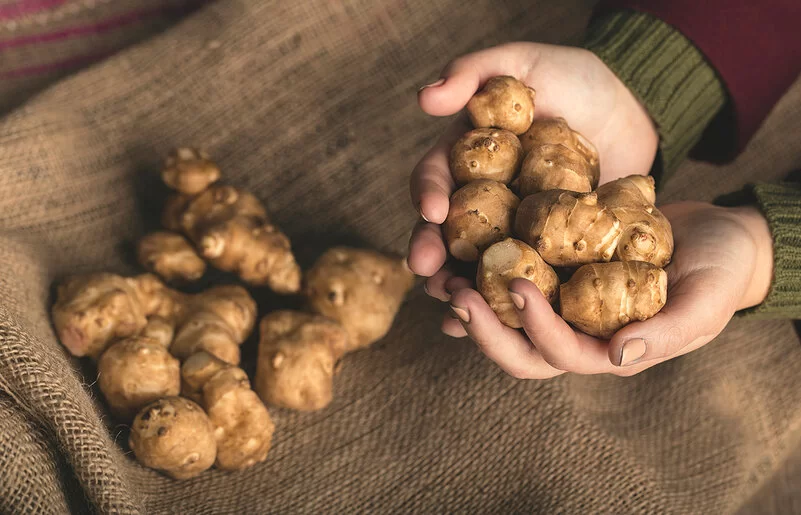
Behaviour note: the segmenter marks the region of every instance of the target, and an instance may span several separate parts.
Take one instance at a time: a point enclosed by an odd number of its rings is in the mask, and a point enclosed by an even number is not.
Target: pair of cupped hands
[[[667,268],[668,294],[666,306],[650,320],[628,324],[606,342],[574,330],[554,310],[533,283],[519,278],[510,283],[509,291],[524,325],[523,331],[505,327],[474,287],[474,278],[455,275],[446,266],[447,251],[440,229],[448,214],[450,194],[456,189],[448,165],[449,151],[457,139],[471,128],[462,113],[415,167],[410,181],[411,198],[422,219],[411,236],[408,263],[413,272],[426,278],[425,288],[429,295],[451,305],[441,330],[452,337],[470,337],[488,357],[514,378],[548,379],[563,373],[633,375],[659,363],[700,348],[716,337],[737,311],[760,304],[768,294],[773,270],[772,241],[767,222],[756,207],[725,208],[702,202],[685,202],[660,205],[660,210],[671,221],[676,249]],[[422,110],[432,116],[450,116],[460,112],[485,81],[494,76],[510,74],[536,90],[536,117],[560,116],[597,146],[601,164],[601,184],[630,174],[648,175],[657,153],[658,133],[647,111],[609,68],[592,53],[583,49],[530,43],[513,43],[466,55],[448,64],[437,81],[419,90],[418,100]]]

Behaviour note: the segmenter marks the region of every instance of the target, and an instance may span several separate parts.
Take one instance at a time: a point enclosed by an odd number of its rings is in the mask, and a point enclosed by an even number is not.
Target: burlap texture
[[[310,415],[271,409],[277,427],[273,450],[265,463],[237,474],[212,471],[179,483],[139,466],[125,454],[125,429],[107,424],[95,389],[55,340],[48,318],[53,283],[67,274],[104,269],[124,273],[134,272],[129,245],[143,232],[156,226],[163,193],[155,173],[164,154],[177,143],[209,147],[234,185],[250,188],[266,201],[307,266],[327,245],[350,242],[402,253],[416,216],[408,201],[408,173],[444,125],[419,113],[414,93],[453,56],[512,38],[577,43],[589,14],[590,1],[509,0],[501,2],[325,0],[248,2],[228,0],[211,4],[173,28],[51,88],[0,120],[0,509],[11,512],[220,513],[465,513],[514,512],[537,513],[781,513],[798,502],[791,475],[801,457],[801,348],[792,323],[734,321],[712,345],[631,378],[567,376],[547,381],[519,381],[506,376],[465,340],[452,340],[437,332],[443,308],[418,289],[410,296],[389,336],[370,350],[349,355],[336,384],[336,397],[330,408]],[[731,166],[686,165],[667,186],[663,199],[709,199],[755,178],[775,179],[801,164],[801,84],[795,85],[743,157]],[[263,312],[277,304],[273,296],[257,291]],[[251,360],[256,349],[249,341],[244,354]]]

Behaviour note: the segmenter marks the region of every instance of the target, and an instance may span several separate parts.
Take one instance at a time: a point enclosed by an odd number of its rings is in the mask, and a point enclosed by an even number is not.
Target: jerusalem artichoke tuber
[[[206,264],[200,257],[190,243],[180,234],[164,231],[159,231],[147,235],[138,241],[137,252],[138,262],[146,269],[171,282],[191,282],[200,279],[205,272]]]
[[[522,148],[518,139],[513,133],[500,129],[483,128],[472,130],[466,134],[452,147],[449,162],[450,169],[456,183],[460,185],[479,179],[488,179],[507,184],[517,175],[523,158]]]
[[[468,115],[474,127],[479,128],[486,128],[490,127],[508,130],[516,135],[524,134],[533,122],[535,106],[535,91],[514,77],[508,76],[497,76],[489,79],[481,90],[471,98],[466,107]]]

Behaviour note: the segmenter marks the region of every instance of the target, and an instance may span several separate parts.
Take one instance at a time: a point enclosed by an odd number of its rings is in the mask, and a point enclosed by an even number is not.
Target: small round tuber
[[[519,179],[520,195],[524,197],[542,191],[558,189],[579,192],[590,192],[597,186],[600,174],[598,167],[592,167],[588,161],[578,153],[561,144],[544,144],[535,147],[527,154],[522,164]]]
[[[466,133],[451,149],[449,164],[450,169],[456,183],[460,185],[479,179],[488,179],[508,184],[517,174],[523,158],[522,148],[518,139],[514,134],[506,130],[489,128],[479,128]]]
[[[165,319],[158,316],[153,316],[148,318],[147,324],[140,335],[154,340],[161,344],[164,348],[169,348],[173,340],[174,336],[175,328],[173,323]]]
[[[474,127],[479,128],[485,128],[490,127],[504,129],[518,135],[525,133],[530,126],[534,118],[535,102],[535,91],[527,86],[522,82],[511,76],[498,76],[489,79],[481,90],[471,98],[466,107],[468,115]]]
[[[588,264],[579,268],[567,282],[560,286],[561,317],[586,334],[608,340],[618,330],[633,321],[643,321],[653,316],[662,309],[667,299],[667,275],[664,270],[646,262],[631,261]]]
[[[171,188],[184,194],[193,195],[201,192],[220,178],[220,170],[207,153],[201,150],[186,148],[178,148],[168,155],[162,173],[162,181]]]
[[[508,291],[509,283],[516,278],[524,278],[534,283],[550,303],[554,300],[558,286],[558,279],[554,269],[545,262],[533,248],[518,240],[508,238],[489,247],[481,256],[476,279],[477,288],[489,305],[498,316],[502,323],[512,328],[521,328],[522,324]]]
[[[180,389],[180,364],[160,342],[147,337],[135,336],[120,341],[110,346],[101,356],[98,362],[98,384],[114,415],[121,420],[128,422],[145,405],[162,397],[179,395]]]
[[[594,145],[584,136],[570,127],[563,117],[543,118],[535,120],[526,132],[519,137],[524,153],[528,154],[536,147],[547,144],[561,144],[585,158],[597,176],[600,165],[598,152]],[[592,189],[597,185],[597,177],[596,182]]]
[[[519,238],[533,247],[547,263],[553,266],[575,266],[587,263],[605,262],[611,259],[621,234],[621,223],[610,209],[598,201],[597,193],[579,193],[562,190],[548,190],[528,196],[521,202],[515,218],[515,233]]]
[[[458,190],[451,196],[449,212],[443,226],[443,234],[451,255],[462,261],[476,261],[482,251],[494,243],[511,235],[515,213],[521,201],[503,183],[482,179],[469,183]]]
[[[261,398],[268,404],[291,409],[306,411],[319,410],[328,405],[332,398],[333,378],[337,370],[338,361],[348,346],[348,333],[337,323],[325,317],[294,311],[276,311],[263,318],[260,325],[260,339],[257,370],[255,378],[255,389]]]
[[[212,425],[209,418],[200,406],[190,400],[180,397],[173,396],[160,399],[146,406],[138,413],[133,422],[129,439],[129,444],[136,457],[143,465],[163,472],[176,479],[187,479],[198,475],[212,466],[216,458],[217,448]]]
[[[191,282],[200,279],[205,272],[206,263],[197,253],[192,245],[182,235],[175,233],[162,231],[152,233],[145,236],[138,241],[137,252],[138,262],[146,269],[158,275],[167,281],[176,282]]]
[[[346,351],[350,351],[368,346],[386,335],[390,328],[405,296],[414,284],[414,276],[407,266],[404,259],[389,256],[371,250],[342,247],[334,247],[325,252],[306,274],[304,293],[311,310],[334,320],[343,326],[349,335]]]

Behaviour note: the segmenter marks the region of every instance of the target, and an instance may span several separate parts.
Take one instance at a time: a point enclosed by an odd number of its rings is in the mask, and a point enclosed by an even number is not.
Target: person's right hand
[[[584,49],[531,43],[511,43],[470,54],[454,60],[443,70],[440,80],[421,89],[418,95],[419,106],[429,115],[448,116],[458,113],[490,77],[501,75],[512,75],[536,90],[535,118],[563,116],[570,126],[592,141],[600,153],[601,183],[632,174],[648,175],[655,157],[658,141],[656,129],[646,110],[611,70],[594,54]],[[447,254],[440,227],[448,215],[449,198],[455,187],[448,165],[449,152],[453,144],[472,127],[463,113],[454,122],[433,148],[423,157],[412,173],[410,187],[413,202],[424,221],[414,231],[410,241],[408,265],[416,275],[428,277],[426,288],[430,295],[446,302],[450,296],[445,287],[446,280],[455,286],[467,287],[471,280],[453,277],[444,267]]]

